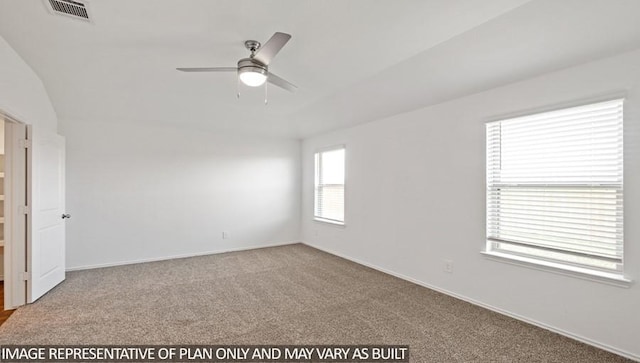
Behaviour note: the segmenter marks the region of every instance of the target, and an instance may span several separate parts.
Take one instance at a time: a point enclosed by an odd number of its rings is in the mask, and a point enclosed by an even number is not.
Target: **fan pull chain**
[[[265,82],[265,105],[269,104],[268,103],[268,82]]]
[[[237,98],[240,99],[240,81],[239,77],[235,77],[237,78]]]

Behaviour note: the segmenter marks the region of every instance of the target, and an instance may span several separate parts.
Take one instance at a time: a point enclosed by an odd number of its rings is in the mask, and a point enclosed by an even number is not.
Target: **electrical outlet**
[[[451,260],[443,260],[444,264],[444,272],[449,273],[453,273],[454,266],[454,262]]]
[[[229,232],[223,231],[222,234],[222,239],[229,239],[230,237],[230,236]]]

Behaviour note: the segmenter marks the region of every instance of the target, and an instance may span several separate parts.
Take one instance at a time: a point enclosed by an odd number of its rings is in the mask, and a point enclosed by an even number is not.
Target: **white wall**
[[[67,210],[73,217],[67,221],[67,268],[74,269],[223,251],[300,241],[300,141],[259,138],[170,127],[135,124],[60,121],[61,133],[67,138]],[[229,232],[230,239],[222,239],[222,231]]]
[[[636,281],[640,279],[640,139],[640,50],[557,72],[427,108],[304,140],[303,145],[303,240],[309,244],[492,307],[640,359],[640,286],[636,283],[626,288],[489,260],[480,254],[485,242],[485,161],[484,122],[495,118],[593,99],[623,91],[628,92],[625,107],[625,253],[626,275]],[[347,151],[346,228],[340,228],[312,221],[313,199],[313,153],[318,147],[344,143]],[[454,274],[443,273],[443,259],[454,260]]]
[[[57,120],[56,115],[47,93],[40,79],[4,39],[0,36],[0,110],[3,111],[25,123],[55,131],[57,127]]]

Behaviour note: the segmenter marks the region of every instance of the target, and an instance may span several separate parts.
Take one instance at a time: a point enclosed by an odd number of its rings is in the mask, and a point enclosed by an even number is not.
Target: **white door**
[[[27,259],[31,276],[27,283],[27,303],[32,303],[65,279],[65,143],[64,138],[56,134],[38,129],[29,128],[31,143],[30,183],[31,189],[30,201],[31,207],[31,233]]]

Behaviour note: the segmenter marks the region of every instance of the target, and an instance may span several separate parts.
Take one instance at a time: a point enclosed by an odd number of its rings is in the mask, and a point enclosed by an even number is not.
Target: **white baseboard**
[[[584,343],[636,361],[640,362],[640,356],[590,339],[538,321],[482,302],[421,281],[372,264],[313,244],[302,242],[305,245],[342,258],[396,277],[416,284],[442,293],[490,310],[533,325],[559,334]]]
[[[69,267],[66,270],[67,272],[94,269],[99,268],[121,266],[126,265],[160,261],[184,258],[201,256],[248,250],[250,250],[281,246],[302,243],[299,241],[294,241],[290,242],[284,242],[261,245],[232,248],[207,251],[194,253],[175,255],[140,259],[105,263],[99,264],[88,265]]]

